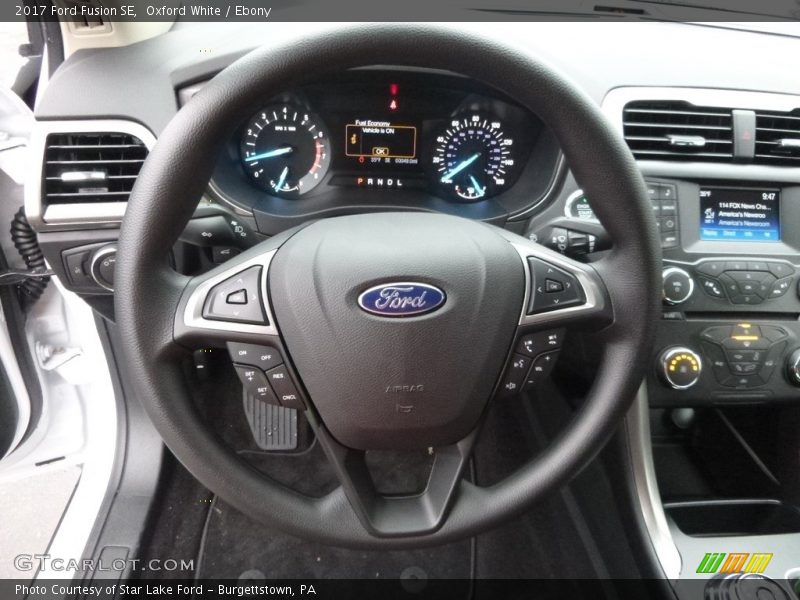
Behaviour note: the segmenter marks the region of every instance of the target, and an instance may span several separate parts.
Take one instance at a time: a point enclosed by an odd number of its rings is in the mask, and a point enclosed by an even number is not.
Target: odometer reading
[[[328,133],[319,118],[298,106],[280,105],[263,109],[249,121],[245,129],[245,134],[241,143],[241,155],[244,169],[258,186],[276,195],[292,197],[307,193],[321,182],[330,165],[330,146]]]
[[[501,193],[506,185],[509,171],[515,165],[512,150],[513,140],[504,134],[500,122],[476,114],[464,118],[451,121],[446,130],[437,137],[432,160],[438,176],[439,183],[461,199],[472,201],[476,201]]]

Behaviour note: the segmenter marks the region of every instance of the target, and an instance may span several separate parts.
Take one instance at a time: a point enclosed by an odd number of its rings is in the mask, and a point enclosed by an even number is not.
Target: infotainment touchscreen
[[[700,239],[707,241],[733,241],[776,242],[780,240],[780,223],[779,214],[780,192],[773,189],[753,189],[710,187],[703,187],[700,191]]]

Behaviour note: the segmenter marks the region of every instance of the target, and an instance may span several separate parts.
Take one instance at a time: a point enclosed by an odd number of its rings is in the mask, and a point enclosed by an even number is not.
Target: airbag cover
[[[269,288],[274,315],[292,361],[326,427],[339,442],[354,449],[408,449],[443,446],[461,440],[476,424],[500,375],[522,310],[525,280],[522,261],[508,241],[487,225],[447,215],[414,213],[381,213],[349,216],[319,221],[299,231],[278,251],[270,267]],[[444,292],[444,300],[434,311],[415,313],[418,303],[409,303],[409,316],[371,314],[359,306],[359,297],[375,286],[406,282],[421,284],[412,294],[429,286],[438,303],[435,289]]]

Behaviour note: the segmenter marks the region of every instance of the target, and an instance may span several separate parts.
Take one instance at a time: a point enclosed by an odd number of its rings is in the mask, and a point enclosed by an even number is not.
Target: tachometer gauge
[[[451,121],[445,131],[437,137],[432,160],[440,184],[462,199],[472,201],[480,200],[500,193],[506,185],[509,171],[514,164],[514,159],[512,151],[513,139],[505,135],[500,122],[477,114],[473,114],[463,118]]]
[[[331,154],[328,134],[321,120],[315,115],[298,106],[278,105],[263,109],[248,122],[241,144],[241,158],[245,170],[256,184],[271,193],[282,196],[293,197],[307,193],[321,182],[329,167]]]

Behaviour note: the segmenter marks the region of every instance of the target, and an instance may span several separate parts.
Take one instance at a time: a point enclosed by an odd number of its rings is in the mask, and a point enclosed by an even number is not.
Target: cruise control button
[[[287,368],[282,365],[268,371],[267,377],[281,403],[284,407],[304,410],[305,407],[300,396],[299,392],[290,377]]]
[[[280,404],[277,398],[273,392],[263,371],[257,368],[243,365],[234,365],[236,371],[245,389],[248,394],[265,402],[278,405]]]
[[[263,325],[268,324],[263,308],[260,287],[261,266],[253,266],[229,278],[213,287],[207,296],[203,310],[203,317],[207,319]]]
[[[258,367],[266,371],[283,363],[282,358],[278,350],[272,347],[252,344],[233,342],[228,342],[227,345],[232,360],[236,363]]]
[[[546,331],[527,335],[521,338],[517,346],[517,352],[523,354],[534,357],[546,351],[560,349],[563,341],[564,329]]]

